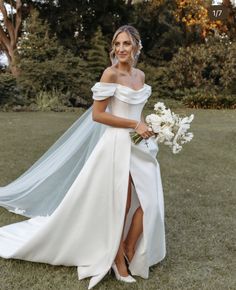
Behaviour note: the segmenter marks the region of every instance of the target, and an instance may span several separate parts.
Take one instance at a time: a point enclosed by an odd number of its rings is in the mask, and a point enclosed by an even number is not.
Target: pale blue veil
[[[104,132],[106,125],[96,122],[92,120],[92,105],[67,129],[67,130],[31,167],[15,180],[7,185],[0,188],[0,206],[26,217],[43,216],[50,215],[60,203],[90,155],[93,149]]]

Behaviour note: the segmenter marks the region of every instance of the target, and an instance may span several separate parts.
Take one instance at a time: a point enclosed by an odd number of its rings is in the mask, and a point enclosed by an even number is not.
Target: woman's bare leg
[[[130,262],[133,257],[135,252],[135,246],[137,241],[143,230],[143,211],[141,207],[141,206],[137,208],[133,216],[129,231],[127,235],[126,239],[123,243],[124,253],[125,251],[127,258],[128,256],[128,258]]]
[[[115,258],[115,262],[119,272],[121,276],[127,276],[129,275],[125,261],[124,256],[123,239],[124,227],[123,225],[123,229],[120,243],[119,248],[117,254]],[[125,225],[127,215],[130,207],[131,199],[131,177],[129,173],[128,191],[127,196],[126,211],[125,215],[124,224]]]
[[[133,216],[132,220],[128,233],[124,242],[123,243],[123,248],[125,253],[130,261],[131,261],[135,252],[135,246],[137,241],[143,230],[143,211],[141,206],[139,206],[136,210]]]

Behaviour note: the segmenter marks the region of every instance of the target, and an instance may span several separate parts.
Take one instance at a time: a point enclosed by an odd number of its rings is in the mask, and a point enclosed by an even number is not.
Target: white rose
[[[147,118],[145,119],[147,123],[151,124],[155,123],[156,124],[161,124],[162,120],[163,119],[159,116],[155,114],[151,114],[145,117]]]
[[[154,110],[159,111],[164,111],[166,108],[163,102],[159,102],[154,105]]]

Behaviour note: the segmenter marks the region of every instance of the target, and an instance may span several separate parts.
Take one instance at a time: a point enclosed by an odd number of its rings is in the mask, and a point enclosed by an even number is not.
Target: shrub
[[[63,97],[65,96],[55,89],[54,88],[51,92],[41,91],[36,95],[35,101],[36,107],[38,110],[45,111],[60,111],[64,106]]]
[[[11,74],[9,73],[1,73],[0,76],[0,104],[1,106],[7,103],[12,104],[22,104],[23,102],[18,90],[15,77]]]
[[[142,62],[143,63],[139,63],[137,67],[144,71],[145,73],[145,82],[150,85],[152,86],[152,94],[151,98],[153,99],[164,98],[171,98],[173,95],[173,88],[171,87],[170,86],[168,77],[167,72],[167,68],[163,66],[157,67],[152,66],[146,63]]]
[[[38,17],[39,13],[34,9],[26,21],[26,25],[25,29],[26,33],[19,42],[19,55],[17,59],[20,74],[17,80],[18,85],[24,97],[25,104],[28,105],[35,101],[35,96],[41,92],[52,92],[55,87],[58,91],[63,93],[67,99],[72,98],[76,99],[78,95],[82,98],[86,99],[88,91],[81,89],[81,83],[87,85],[89,78],[89,73],[84,69],[86,65],[82,59],[73,55],[70,51],[62,47],[58,42],[56,36],[51,34],[47,22],[44,22]]]
[[[217,94],[217,92],[210,92],[198,90],[194,93],[185,96],[182,101],[185,106],[193,108],[214,109],[236,109],[236,95]]]
[[[236,96],[236,42],[234,42],[230,44],[230,49],[227,50],[227,54],[225,59],[224,64],[222,71],[222,73],[220,79],[220,83],[226,92],[228,92],[231,94],[235,94]]]
[[[204,90],[216,90],[234,94],[235,87],[236,57],[235,59],[236,42],[229,42],[209,41],[207,44],[193,45],[189,47],[182,47],[169,63],[168,68],[168,77],[170,85],[174,90],[179,89],[180,94],[175,96],[178,98],[182,98],[183,96],[182,92],[184,88],[188,89],[194,87]]]

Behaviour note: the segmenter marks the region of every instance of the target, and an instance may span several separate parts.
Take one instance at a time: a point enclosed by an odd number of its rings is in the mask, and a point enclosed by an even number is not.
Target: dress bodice
[[[106,111],[108,111],[114,115],[125,118],[128,118],[136,120],[141,120],[141,113],[144,106],[148,99],[151,94],[151,86],[144,84],[141,89],[137,90],[131,88],[120,84],[114,83],[97,82],[91,89],[93,93],[93,100],[103,100],[107,98],[111,97]]]

